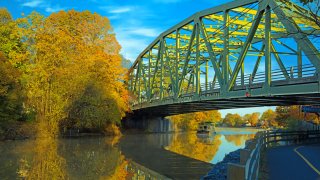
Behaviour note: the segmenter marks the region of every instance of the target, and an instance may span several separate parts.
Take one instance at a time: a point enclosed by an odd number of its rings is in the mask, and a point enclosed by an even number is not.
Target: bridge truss
[[[164,113],[161,115],[169,115],[206,110],[262,106],[300,104],[317,104],[320,98],[319,94],[320,90],[319,82],[320,72],[320,28],[311,13],[298,5],[285,0],[238,0],[199,12],[186,19],[159,35],[138,57],[129,71],[127,84],[132,96],[131,102],[133,111]]]

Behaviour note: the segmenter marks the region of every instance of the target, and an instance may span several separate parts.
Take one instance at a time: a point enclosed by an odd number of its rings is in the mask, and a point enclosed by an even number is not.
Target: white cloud
[[[98,8],[101,9],[108,12],[108,13],[113,14],[121,14],[125,13],[130,12],[134,9],[134,7],[126,6],[102,6]]]
[[[136,28],[138,29],[133,29],[129,31],[127,31],[131,34],[143,36],[150,37],[156,37],[161,33],[155,29],[149,28]]]
[[[115,31],[117,39],[122,47],[122,51],[121,52],[125,58],[130,59],[128,60],[134,61],[137,57],[160,33],[161,32],[156,29],[149,28],[143,27],[134,27],[136,26],[129,28],[115,28]]]
[[[113,20],[119,19],[121,16],[117,15],[111,15],[113,16],[108,16],[108,19]]]
[[[154,2],[159,3],[167,4],[172,3],[176,3],[184,1],[182,0],[154,0]]]
[[[117,39],[122,47],[122,51],[121,52],[125,58],[126,58],[132,61],[136,61],[135,60],[140,53],[149,45],[147,44],[145,39],[134,38],[130,38],[127,36],[117,36]]]
[[[121,8],[116,8],[109,11],[109,13],[116,14],[124,13],[129,12],[133,9],[130,7],[119,7]]]
[[[45,8],[45,11],[49,13],[58,12],[56,11],[64,10],[64,8],[58,7],[53,7],[55,8],[50,7],[46,7],[48,8]]]
[[[66,8],[61,7],[58,5],[51,6],[51,4],[43,0],[31,0],[33,1],[26,2],[20,5],[24,7],[35,8],[40,8],[45,10],[46,12],[51,13],[66,9]]]
[[[39,0],[34,0],[32,1],[23,3],[22,6],[34,8],[35,7],[41,6],[43,3],[43,1]]]

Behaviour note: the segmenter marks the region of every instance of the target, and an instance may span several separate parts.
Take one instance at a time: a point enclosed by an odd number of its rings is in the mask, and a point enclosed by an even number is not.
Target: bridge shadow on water
[[[173,137],[173,134],[150,134],[148,135],[143,134],[139,135],[126,135],[121,138],[119,145],[121,152],[125,155],[126,159],[129,159],[158,173],[172,179],[199,179],[203,176],[206,175],[213,165],[209,163],[201,161],[188,157],[175,153],[165,149],[164,147],[168,146],[171,141]]]

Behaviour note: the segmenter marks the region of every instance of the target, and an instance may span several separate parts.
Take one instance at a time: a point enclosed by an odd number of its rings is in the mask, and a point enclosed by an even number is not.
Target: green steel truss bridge
[[[131,105],[134,112],[145,113],[162,116],[207,110],[282,105],[304,104],[315,105],[320,104],[320,56],[319,52],[320,42],[320,25],[316,18],[320,18],[298,5],[285,0],[238,0],[198,12],[159,35],[137,58],[128,73],[127,85],[131,93]]]

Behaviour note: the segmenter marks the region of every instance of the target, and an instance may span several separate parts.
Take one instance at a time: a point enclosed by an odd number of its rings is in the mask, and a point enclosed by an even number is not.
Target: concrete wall
[[[151,132],[160,133],[169,132],[173,131],[173,126],[171,122],[167,119],[163,117],[155,117],[139,116],[133,117],[135,116],[131,117],[128,117],[122,121],[122,124],[125,129],[136,129],[143,130],[147,132]]]

